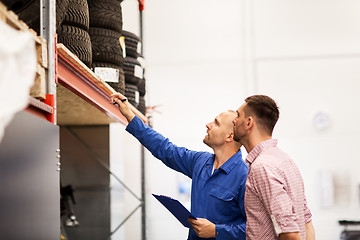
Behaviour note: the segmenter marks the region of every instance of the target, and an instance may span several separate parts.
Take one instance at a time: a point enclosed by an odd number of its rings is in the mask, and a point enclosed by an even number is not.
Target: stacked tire
[[[58,36],[58,42],[62,43],[84,63],[90,67],[92,59],[92,53],[90,37],[88,32],[89,28],[89,12],[87,0],[60,0],[56,2],[56,29]],[[3,0],[4,4],[18,15],[19,19],[23,20],[29,27],[36,31],[39,36],[40,34],[40,0]]]
[[[146,86],[145,84],[146,82],[144,77],[143,79],[141,79],[138,85],[139,99],[139,103],[137,109],[142,113],[145,115],[146,113],[146,101],[145,103]]]
[[[90,24],[89,32],[92,45],[92,65],[91,65],[95,72],[99,68],[113,70],[115,69],[118,74],[118,78],[110,81],[105,80],[115,90],[125,95],[125,78],[123,69],[124,59],[122,48],[120,44],[120,39],[122,31],[122,11],[120,3],[118,0],[87,0],[89,8]]]
[[[62,43],[86,65],[91,68],[96,72],[96,68],[116,70],[117,76],[106,82],[115,90],[125,95],[133,106],[137,107],[140,112],[146,115],[145,98],[146,82],[144,76],[144,69],[141,52],[141,39],[133,33],[127,31],[123,31],[121,0],[58,0],[56,3],[56,26],[58,37],[58,42]],[[40,0],[1,0],[9,9],[14,11],[28,26],[32,28],[40,35]],[[124,39],[124,46],[121,45],[120,39]]]
[[[123,36],[125,39],[125,49],[126,55],[124,63],[125,85],[126,96],[129,100],[139,111],[145,115],[146,114],[145,97],[145,88],[144,67],[141,52],[141,39],[133,33],[127,31],[123,31]]]
[[[39,36],[40,34],[40,0],[1,0],[6,5],[8,9],[14,11],[18,15],[19,19],[23,21],[31,28],[36,31]],[[69,0],[62,0],[60,1],[56,1],[56,27],[58,28],[62,22],[68,9]]]
[[[89,10],[87,0],[69,0],[67,11],[65,13],[63,19],[58,26],[57,30],[58,36],[58,42],[63,44],[73,53],[86,65],[90,68],[92,61],[92,51],[90,37],[89,32]]]

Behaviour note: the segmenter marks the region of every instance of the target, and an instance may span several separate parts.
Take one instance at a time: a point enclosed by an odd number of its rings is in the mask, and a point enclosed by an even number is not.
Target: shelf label
[[[135,91],[135,102],[138,104],[139,103],[140,95],[138,91]]]
[[[103,81],[108,82],[113,82],[118,83],[119,81],[119,71],[118,69],[103,67],[95,67],[94,69],[94,73],[98,75]]]
[[[134,76],[138,78],[143,79],[143,68],[137,65],[135,65],[134,70]]]
[[[141,53],[142,43],[140,42],[138,42],[137,47],[137,51],[140,55]]]

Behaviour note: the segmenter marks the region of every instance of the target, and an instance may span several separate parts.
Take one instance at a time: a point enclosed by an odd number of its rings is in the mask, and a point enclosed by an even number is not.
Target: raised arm
[[[196,159],[202,154],[206,154],[198,152],[191,151],[183,147],[179,147],[174,144],[167,138],[162,135],[147,125],[142,122],[132,111],[129,104],[124,95],[116,93],[111,95],[111,101],[115,102],[119,105],[119,109],[129,123],[126,130],[139,140],[139,142],[151,152],[154,156],[162,161],[167,166],[192,178],[193,169]]]

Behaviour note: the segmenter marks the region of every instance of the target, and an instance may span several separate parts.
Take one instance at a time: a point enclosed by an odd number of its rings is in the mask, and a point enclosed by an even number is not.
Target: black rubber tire
[[[138,48],[136,47],[134,47],[125,43],[126,55],[128,57],[138,58],[141,55],[138,52]]]
[[[71,0],[69,3],[68,9],[66,13],[62,23],[66,25],[69,25],[78,27],[83,29],[87,31],[89,30],[89,10],[87,0]]]
[[[62,43],[78,57],[83,63],[89,67],[91,66],[92,60],[92,53],[90,37],[88,33],[84,29],[73,26],[66,25],[62,24],[58,30],[58,43]]]
[[[138,90],[141,98],[143,96],[146,94],[146,83],[145,78],[141,79],[140,80],[137,86],[138,86]]]
[[[137,107],[137,108],[142,114],[146,115],[146,104],[145,100],[143,96],[140,96],[139,99],[139,103]]]
[[[124,68],[123,66],[125,77],[125,83],[133,84],[134,85],[138,85],[140,80],[143,78],[143,68],[142,68],[140,63],[134,58],[130,57],[126,57],[124,60]]]
[[[137,86],[132,84],[125,83],[125,95],[130,103],[135,107],[137,107],[139,103],[139,99]]]
[[[29,7],[29,5],[35,4],[33,3],[37,1],[38,0],[1,0],[2,3],[10,10],[14,11],[15,13],[18,12],[19,12]],[[40,1],[38,1],[39,3],[39,7],[40,5]]]
[[[133,57],[136,58],[140,56],[141,54],[141,45],[138,45],[142,43],[141,42],[140,38],[133,33],[129,32],[124,30],[121,35],[125,37],[126,55],[127,56]]]
[[[132,44],[136,45],[138,42],[142,42],[141,41],[140,37],[139,37],[135,34],[131,32],[124,30],[122,32],[122,36],[124,36],[126,40],[127,41],[131,44]]]
[[[63,21],[68,10],[70,0],[57,0],[56,3],[56,28],[58,29],[63,22]]]
[[[100,62],[111,63],[116,65],[123,66],[124,58],[123,60],[122,51],[119,40],[121,34],[115,31],[107,29],[101,28],[96,28],[90,27],[89,32],[91,39],[93,55],[93,62]]]
[[[108,63],[94,62],[92,64],[92,68],[98,67],[102,67],[118,69],[119,71],[119,78],[118,83],[112,82],[107,82],[115,91],[119,92],[124,95],[125,95],[125,81],[124,72],[122,68],[120,66]]]
[[[4,0],[3,2],[8,8],[10,10],[14,11],[22,21],[23,21],[39,35],[40,35],[40,0]],[[56,1],[56,27],[59,28],[64,18],[68,8],[69,0]]]
[[[120,3],[116,0],[88,0],[90,20],[90,27],[94,27],[110,29],[121,33],[123,24],[122,19],[122,11]]]

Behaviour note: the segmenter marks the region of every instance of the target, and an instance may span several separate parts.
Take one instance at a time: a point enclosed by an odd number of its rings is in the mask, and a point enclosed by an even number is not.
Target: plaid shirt
[[[273,139],[269,139],[258,144],[248,155],[246,161],[251,165],[246,183],[245,200],[245,207],[247,218],[246,239],[267,240],[277,239],[280,233],[300,232],[302,239],[306,239],[305,224],[311,221],[312,216],[306,202],[303,180],[297,167],[290,157],[277,147],[277,140]]]

